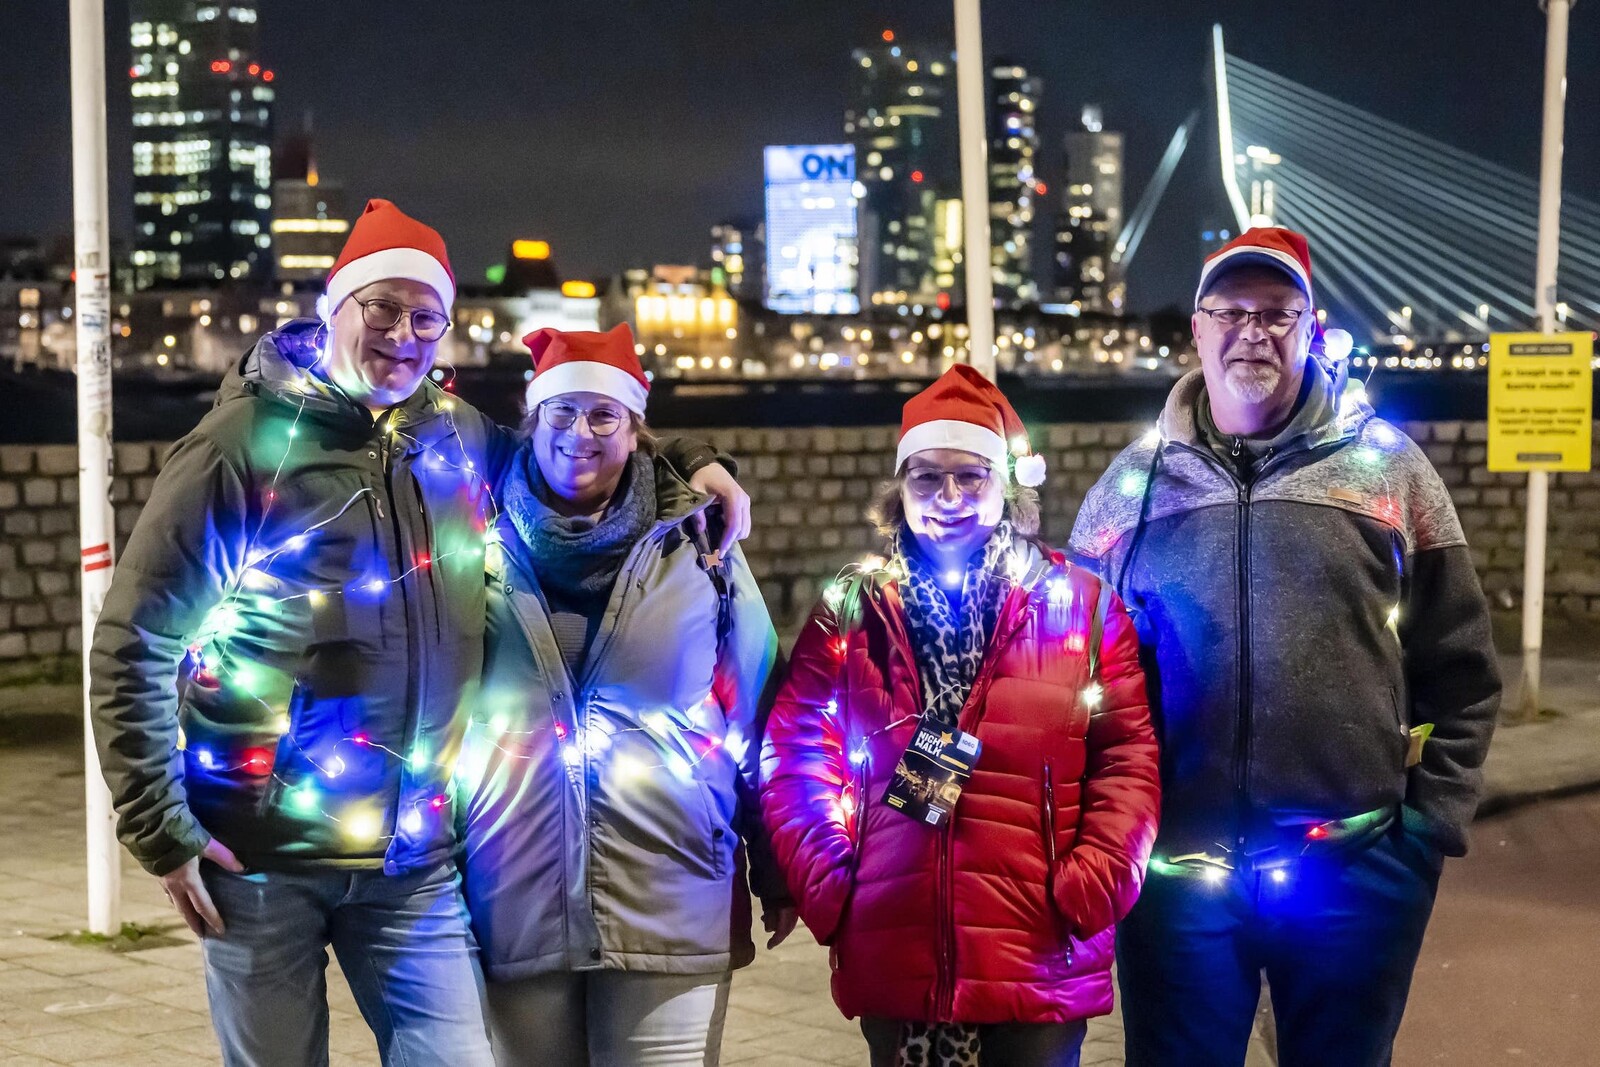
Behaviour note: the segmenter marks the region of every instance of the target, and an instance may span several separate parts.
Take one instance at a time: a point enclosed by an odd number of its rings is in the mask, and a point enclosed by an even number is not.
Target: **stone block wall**
[[[38,677],[69,677],[77,673],[73,658],[81,650],[79,584],[81,543],[78,531],[78,471],[76,447],[71,445],[0,445],[0,681]],[[121,547],[153,485],[165,444],[132,443],[115,445],[115,470],[111,495],[116,515],[118,551]]]
[[[709,440],[740,459],[743,482],[752,495],[754,531],[744,547],[781,631],[792,634],[826,583],[842,566],[882,546],[862,513],[894,460],[895,426],[672,429]],[[79,619],[76,449],[71,446],[0,446],[0,678],[76,671],[69,658],[80,649]],[[1521,580],[1526,478],[1484,470],[1487,428],[1482,422],[1422,422],[1401,427],[1426,451],[1451,490],[1486,591],[1497,609],[1517,607]],[[1550,616],[1600,620],[1600,473],[1553,475],[1550,505],[1547,606]],[[1046,457],[1051,475],[1043,493],[1043,534],[1051,543],[1064,543],[1081,499],[1118,450],[1149,427],[1130,423],[1062,423],[1034,426],[1035,445]],[[157,443],[117,444],[113,489],[119,550],[150,491],[166,445]]]

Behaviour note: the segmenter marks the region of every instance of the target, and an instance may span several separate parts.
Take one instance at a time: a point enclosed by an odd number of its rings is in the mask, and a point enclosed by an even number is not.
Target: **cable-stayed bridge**
[[[1361,345],[1482,339],[1492,330],[1528,329],[1534,318],[1533,287],[1538,189],[1537,180],[1341,101],[1225,51],[1220,26],[1213,33],[1210,104],[1198,119],[1210,148],[1198,162],[1221,179],[1221,219],[1235,234],[1252,225],[1285,225],[1310,236],[1320,301],[1327,307],[1330,322],[1349,328]],[[1600,203],[1566,193],[1563,200],[1557,315],[1572,329],[1600,328]],[[1130,259],[1146,225],[1197,123],[1193,116],[1179,131],[1118,243],[1118,259]]]

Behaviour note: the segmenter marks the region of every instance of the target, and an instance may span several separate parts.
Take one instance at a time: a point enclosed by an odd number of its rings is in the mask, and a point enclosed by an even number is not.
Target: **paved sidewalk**
[[[124,865],[124,919],[154,933],[118,950],[60,939],[83,924],[84,895],[82,750],[76,731],[77,692],[72,686],[0,690],[0,1062],[9,1066],[154,1067],[217,1063],[218,1055],[206,1010],[198,947],[176,920],[154,882],[129,862]],[[827,993],[827,954],[801,929],[784,945],[735,977],[724,1047],[724,1064],[781,1067],[865,1063],[865,1047],[854,1025],[840,1018]],[[1499,809],[1531,797],[1600,784],[1600,662],[1552,659],[1546,662],[1546,705],[1555,712],[1534,724],[1501,729],[1486,764],[1486,808]],[[377,1064],[370,1037],[335,966],[330,968],[332,1067]],[[1086,1067],[1121,1064],[1121,1028],[1116,1016],[1092,1022],[1083,1062]],[[1251,1065],[1270,1063],[1259,1041],[1252,1051]],[[1516,662],[1507,660],[1507,679],[1517,678]]]

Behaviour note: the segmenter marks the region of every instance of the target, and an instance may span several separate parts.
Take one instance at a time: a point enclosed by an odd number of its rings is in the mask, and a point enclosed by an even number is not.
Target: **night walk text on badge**
[[[907,816],[932,826],[943,826],[953,811],[963,788],[978,760],[982,745],[977,737],[926,716],[919,723],[910,743],[900,759],[884,797],[884,803]]]

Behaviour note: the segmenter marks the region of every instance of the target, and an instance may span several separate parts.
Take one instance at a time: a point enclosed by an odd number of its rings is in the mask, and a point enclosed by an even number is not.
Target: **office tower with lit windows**
[[[220,4],[187,0],[130,0],[131,86],[133,134],[134,242],[133,262],[135,286],[213,286],[220,282],[266,283],[272,275],[272,208],[271,139],[274,74],[257,59],[257,0],[226,0]]]
[[[737,300],[761,300],[764,290],[765,235],[763,222],[744,219],[721,222],[713,226],[711,232],[711,256],[713,273],[720,270],[728,294]]]
[[[281,142],[275,154],[271,232],[276,281],[293,285],[321,286],[347,240],[350,222],[342,184],[322,179],[316,161],[309,123],[301,132]]]
[[[1123,134],[1104,129],[1100,107],[1088,105],[1082,112],[1082,129],[1069,132],[1065,137],[1066,187],[1057,227],[1055,262],[1056,300],[1089,312],[1121,314],[1125,301],[1125,286],[1120,268],[1111,257],[1122,226]]]
[[[1038,303],[1039,294],[1032,263],[1035,205],[1040,185],[1036,176],[1036,162],[1040,142],[1037,121],[1041,82],[1018,64],[997,60],[990,72],[988,128],[989,146],[989,194],[991,253],[995,301],[1004,308]]]
[[[858,282],[858,183],[854,145],[769,146],[764,150],[766,255],[764,305],[778,313],[854,314],[860,310]]]
[[[900,43],[893,32],[886,29],[876,45],[853,50],[850,102],[845,115],[845,137],[855,146],[860,197],[859,246],[860,289],[863,305],[933,304],[942,292],[946,298],[957,288],[955,274],[934,269],[938,201],[959,196],[959,170],[953,60],[950,49]]]

